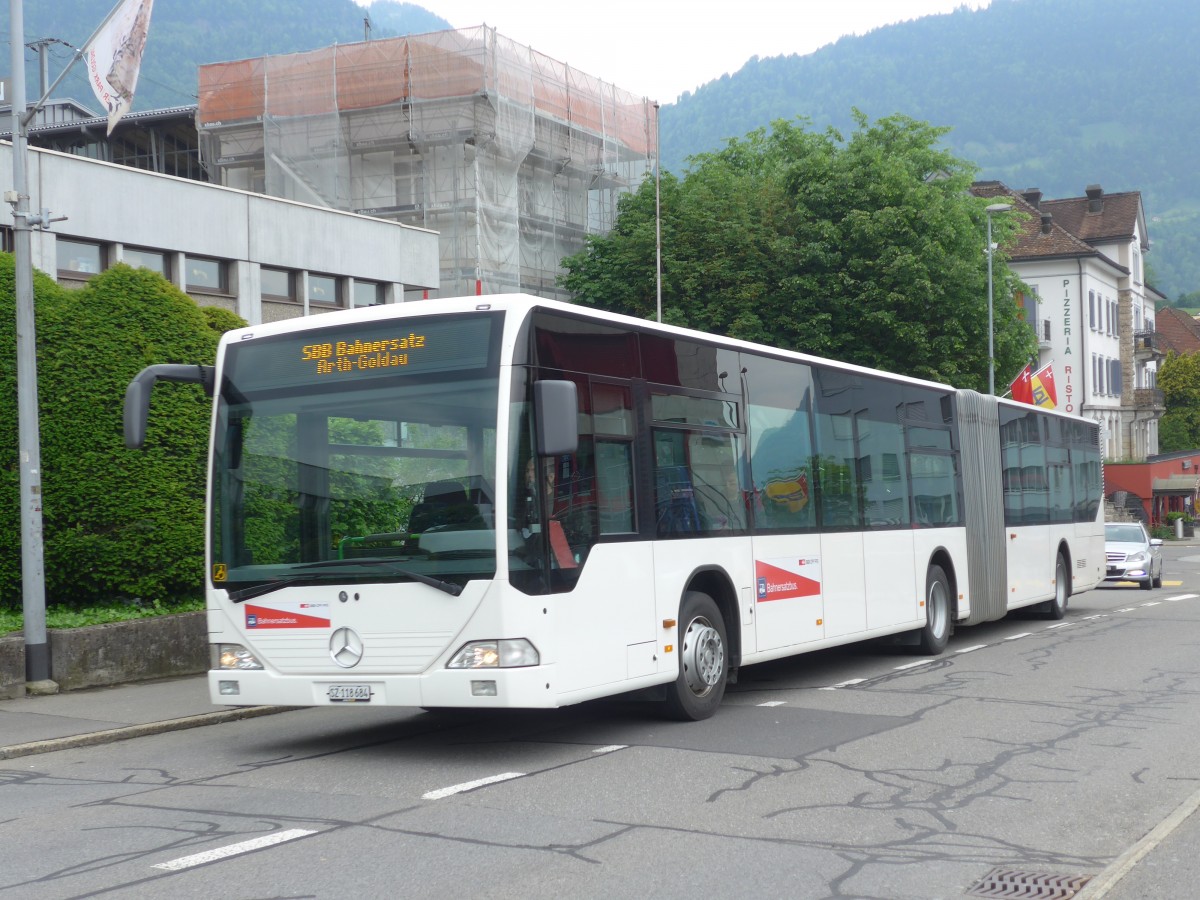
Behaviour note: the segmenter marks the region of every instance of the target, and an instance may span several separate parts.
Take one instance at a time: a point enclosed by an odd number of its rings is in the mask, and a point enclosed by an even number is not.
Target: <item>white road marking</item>
[[[936,657],[927,659],[920,660],[895,667],[895,671],[901,671],[911,669],[929,664],[937,661]]]
[[[1144,608],[1156,606],[1161,604],[1157,600],[1152,602],[1148,602],[1140,605]]]
[[[1009,641],[1031,636],[1031,633],[1020,633],[1018,634],[1012,635],[1005,638],[1004,640]]]
[[[1184,594],[1173,597],[1167,598],[1167,602],[1176,602],[1189,599],[1194,599],[1199,595],[1193,594]]]
[[[312,830],[298,829],[291,829],[184,857],[152,866],[158,869],[177,871],[236,855],[256,850],[316,833]]]
[[[1048,626],[1046,630],[1056,629],[1058,628],[1067,627],[1073,623],[1067,622],[1062,622]]]
[[[784,705],[786,704],[786,701],[770,701],[762,703],[756,705],[762,707],[774,707]]]
[[[989,645],[977,645],[969,647],[954,651],[958,654],[963,654],[986,648]]]
[[[1094,620],[1108,617],[1106,614],[1096,614],[1088,617],[1084,617],[1084,620]]]
[[[627,748],[629,745],[610,745],[602,747],[596,748],[591,752],[599,754],[609,753]]]
[[[856,678],[833,685],[822,688],[819,690],[836,690],[840,688],[847,687],[863,683],[868,679],[862,678]]]
[[[423,799],[432,800],[441,799],[456,794],[469,791],[487,785],[517,778],[524,777],[525,773],[510,772],[492,776],[432,791],[422,795]]]
[[[1116,612],[1122,613],[1135,611],[1135,608],[1131,607],[1124,608],[1118,609],[1117,608]]]

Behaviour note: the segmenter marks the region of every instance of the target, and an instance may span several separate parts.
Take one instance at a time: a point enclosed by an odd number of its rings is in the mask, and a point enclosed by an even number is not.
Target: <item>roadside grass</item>
[[[51,629],[65,629],[154,617],[178,613],[200,611],[206,607],[202,598],[188,600],[156,601],[149,603],[117,605],[79,609],[60,606],[49,606],[46,611],[46,628]],[[21,631],[23,627],[23,612],[19,609],[0,608],[0,635]]]

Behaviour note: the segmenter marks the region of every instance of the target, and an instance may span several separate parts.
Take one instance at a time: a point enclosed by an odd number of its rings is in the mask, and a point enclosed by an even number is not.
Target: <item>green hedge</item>
[[[166,384],[153,392],[145,451],[128,451],[123,444],[123,402],[126,385],[144,366],[159,363],[213,363],[219,333],[243,322],[225,311],[207,312],[163,278],[147,270],[118,265],[95,277],[79,291],[67,291],[39,276],[36,288],[46,603],[82,607],[125,601],[148,603],[170,598],[198,597],[202,594],[205,463],[211,405],[198,385]],[[14,317],[11,288],[0,296],[0,313],[5,325],[0,343],[10,387],[0,386],[0,425],[11,437],[4,450],[0,537],[0,605],[20,607],[19,473],[16,468],[16,407]],[[0,254],[0,289],[13,278],[12,256]]]

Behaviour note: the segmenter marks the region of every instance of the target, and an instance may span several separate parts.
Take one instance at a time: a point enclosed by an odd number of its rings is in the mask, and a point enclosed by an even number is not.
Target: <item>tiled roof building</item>
[[[1010,266],[1034,292],[1025,302],[1027,316],[1039,336],[1039,366],[1053,365],[1059,409],[1103,423],[1107,459],[1142,459],[1158,451],[1158,421],[1164,410],[1161,392],[1155,387],[1158,360],[1164,355],[1156,328],[1156,302],[1163,297],[1144,281],[1144,254],[1150,249],[1140,192],[1105,193],[1099,185],[1089,185],[1081,197],[1047,201],[1038,189],[1015,191],[998,181],[978,182],[971,189],[976,196],[1011,205],[1021,224],[1016,241],[1003,247]]]

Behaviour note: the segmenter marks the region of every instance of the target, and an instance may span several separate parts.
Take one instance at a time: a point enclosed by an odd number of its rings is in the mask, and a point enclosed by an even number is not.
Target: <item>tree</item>
[[[1161,452],[1169,452],[1194,449],[1200,446],[1200,354],[1181,355],[1171,352],[1158,369],[1157,385],[1163,392],[1166,411],[1159,424],[1159,447]]]
[[[692,167],[681,180],[666,174],[661,180],[664,321],[980,390],[987,387],[987,300],[984,202],[968,194],[974,168],[935,146],[947,131],[898,115],[870,123],[856,110],[857,129],[847,141],[836,129],[814,134],[798,123],[781,122],[729,142],[721,152],[692,157]],[[620,203],[616,227],[605,237],[590,236],[585,251],[565,260],[563,284],[584,304],[651,319],[655,309],[654,185],[649,180]],[[1013,377],[1035,352],[1034,337],[1012,300],[1019,284],[999,251],[994,258],[997,383]],[[994,236],[1001,244],[1017,224],[1002,216],[994,221]]]
[[[81,606],[139,599],[146,601],[199,596],[203,580],[205,469],[211,402],[196,385],[172,385],[170,390],[155,391],[151,407],[147,451],[135,452],[124,448],[122,414],[125,386],[149,363],[213,363],[220,331],[244,323],[235,316],[206,315],[191,299],[154,272],[118,265],[98,275],[79,291],[64,291],[40,274],[34,279],[36,292],[46,594],[49,602]],[[15,390],[0,397],[0,426],[8,429],[11,466],[4,466],[3,509],[7,521],[0,531],[0,604],[20,604],[20,544],[17,511]],[[0,283],[12,280],[12,256],[0,255]],[[0,309],[6,322],[13,322],[10,290],[8,310]],[[11,352],[6,341],[0,352]]]

